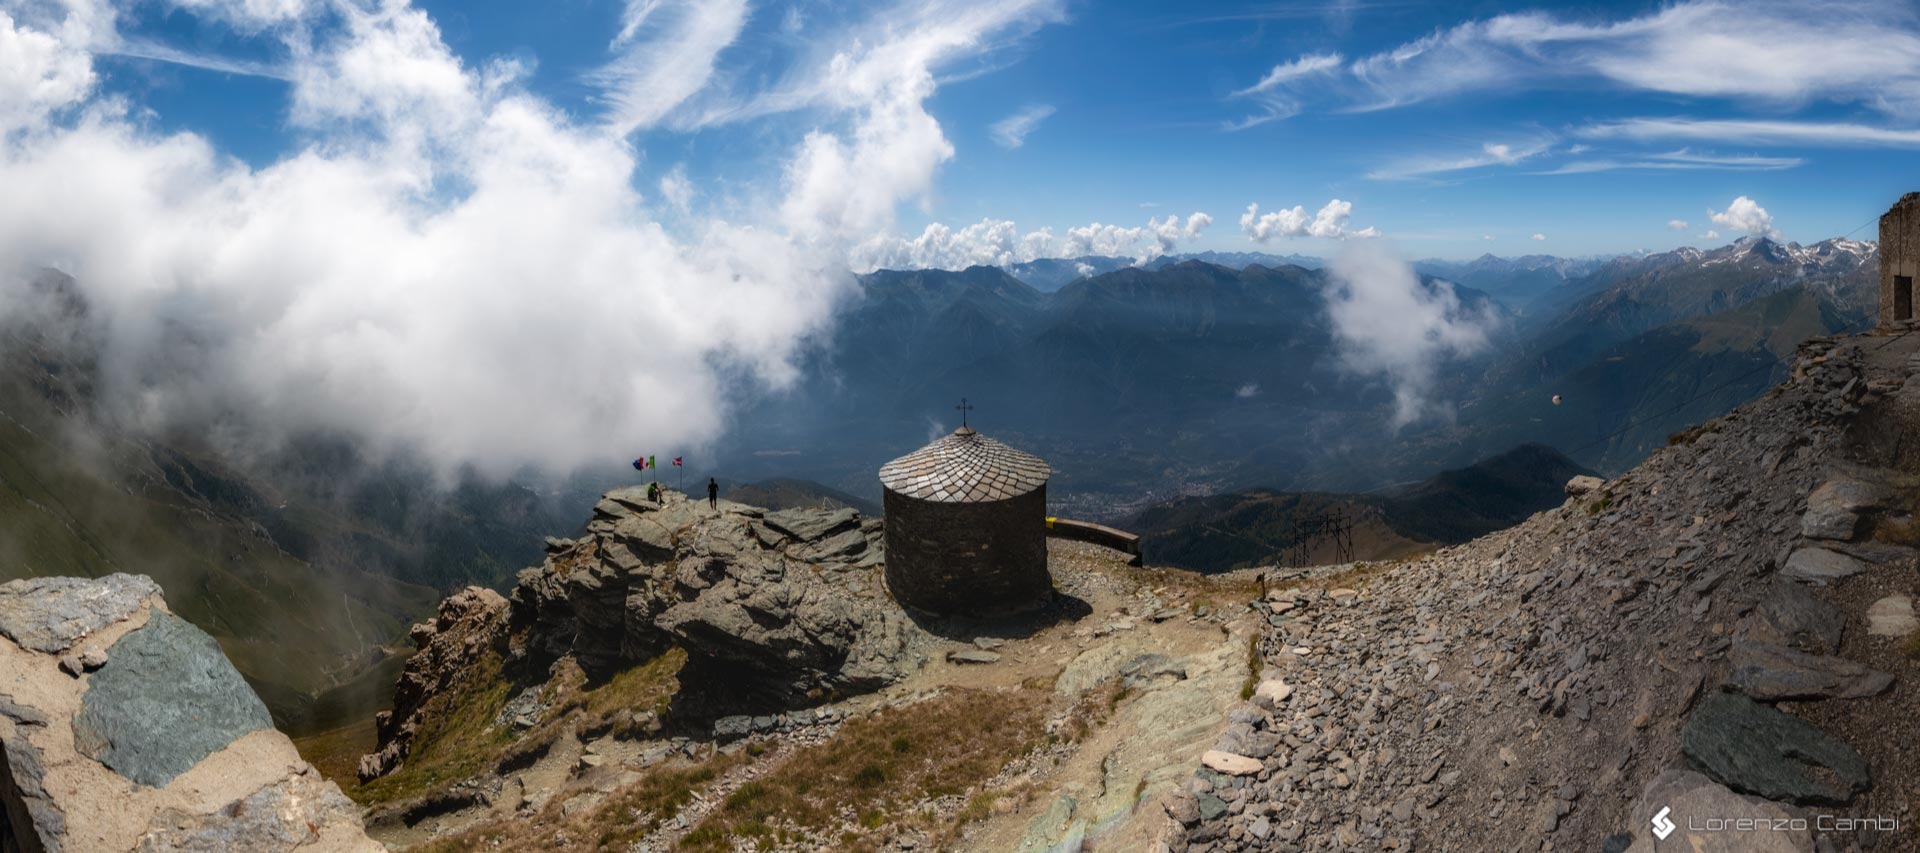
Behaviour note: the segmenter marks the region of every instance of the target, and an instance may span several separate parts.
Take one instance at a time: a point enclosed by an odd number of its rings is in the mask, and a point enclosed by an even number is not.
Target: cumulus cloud
[[[1380,233],[1372,226],[1357,231],[1348,229],[1347,224],[1352,212],[1352,203],[1334,198],[1310,217],[1302,205],[1261,214],[1257,203],[1251,203],[1240,218],[1241,230],[1255,243],[1265,243],[1276,238],[1317,237],[1335,239],[1376,237]]]
[[[1696,236],[1700,239],[1706,239],[1710,240],[1714,239],[1718,239],[1722,236],[1717,230],[1709,230]]]
[[[1146,226],[1124,226],[1096,223],[1067,229],[1065,235],[1056,235],[1049,227],[1023,233],[1013,221],[988,219],[957,229],[938,222],[930,224],[917,237],[879,236],[864,243],[853,252],[851,263],[855,270],[864,272],[882,268],[911,269],[960,269],[974,265],[1005,266],[1046,258],[1071,258],[1091,255],[1132,258],[1140,265],[1175,251],[1181,243],[1198,237],[1214,220],[1207,213],[1195,212],[1184,220],[1172,215],[1157,220],[1150,217]]]
[[[1242,399],[1249,399],[1258,395],[1260,391],[1258,383],[1246,383],[1239,387],[1235,393],[1236,397]]]
[[[1733,200],[1723,212],[1708,211],[1709,218],[1713,225],[1733,231],[1740,231],[1755,236],[1778,238],[1780,233],[1773,227],[1773,217],[1755,201],[1743,195]]]
[[[1543,233],[1535,233],[1531,235],[1531,239],[1537,241],[1543,241],[1547,239]]]
[[[990,135],[996,143],[1005,148],[1014,149],[1022,146],[1026,137],[1035,130],[1042,121],[1052,115],[1057,110],[1051,105],[1037,104],[1025,107],[1013,114],[993,124],[990,129]]]
[[[890,226],[895,205],[921,194],[951,149],[925,107],[941,64],[1040,14],[1035,2],[918,10],[943,21],[933,36],[897,19],[872,26],[895,37],[864,42],[817,82],[816,128],[788,148],[776,194],[738,223],[712,219],[670,236],[636,186],[657,183],[668,205],[693,197],[685,172],[649,175],[623,132],[655,120],[693,83],[674,77],[658,102],[617,103],[605,122],[578,120],[526,90],[514,62],[470,67],[449,49],[429,15],[401,0],[357,4],[192,3],[212,20],[272,25],[287,46],[288,120],[302,131],[302,147],[273,162],[250,167],[195,133],[167,131],[93,88],[93,45],[114,43],[111,7],[75,2],[30,28],[0,13],[0,188],[17,203],[0,204],[0,291],[14,290],[47,265],[72,274],[105,330],[102,394],[133,424],[162,428],[236,420],[265,435],[314,430],[361,436],[375,449],[417,452],[446,471],[469,465],[494,476],[532,466],[556,472],[648,447],[692,446],[721,431],[736,392],[791,382],[797,342],[823,328],[850,283],[844,269],[849,246]],[[677,8],[665,1],[628,6],[635,44]],[[691,16],[736,8],[724,2],[680,9]]]
[[[1902,119],[1920,100],[1920,16],[1903,0],[1834,0],[1810,15],[1803,4],[1777,0],[1737,3],[1726,0],[1693,0],[1610,21],[1581,20],[1533,10],[1465,22],[1311,76],[1284,77],[1260,90],[1264,96],[1296,105],[1314,97],[1346,110],[1386,109],[1475,91],[1532,89],[1563,85],[1570,80],[1601,80],[1625,89],[1680,95],[1761,100],[1790,107],[1819,99],[1855,103]],[[1295,65],[1321,58],[1315,55],[1296,60]]]
[[[1324,298],[1344,365],[1354,372],[1384,376],[1394,391],[1394,428],[1445,411],[1433,397],[1438,371],[1446,360],[1479,352],[1486,347],[1499,321],[1489,306],[1470,306],[1461,300],[1450,284],[1435,279],[1423,283],[1411,267],[1379,241],[1358,241],[1347,243],[1329,264],[1330,284]]]
[[[1690,229],[1690,223],[1684,220],[1674,219],[1667,222],[1666,227],[1672,231],[1684,231]]]

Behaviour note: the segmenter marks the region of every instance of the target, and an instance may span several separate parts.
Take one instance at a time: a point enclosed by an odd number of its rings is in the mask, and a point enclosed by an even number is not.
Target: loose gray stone
[[[296,775],[262,788],[212,814],[196,814],[170,809],[156,814],[135,848],[138,853],[224,853],[228,851],[290,851],[321,840],[321,832],[328,828],[347,826],[357,828],[361,825],[358,807],[329,782],[309,773]]]
[[[1000,655],[996,653],[977,649],[961,649],[947,653],[947,661],[958,664],[986,664],[997,663],[1000,659]]]
[[[1852,576],[1866,570],[1866,565],[1858,559],[1823,548],[1803,548],[1791,554],[1782,570],[1783,575],[1792,579],[1822,584]]]
[[[13,850],[15,841],[7,824],[13,821],[23,821],[46,853],[59,853],[66,849],[64,843],[66,832],[65,814],[44,788],[45,769],[40,753],[24,737],[0,738],[0,808],[9,810],[0,813],[0,849]],[[26,812],[21,815],[15,808]]]
[[[1904,595],[1890,595],[1876,601],[1868,608],[1869,634],[1901,638],[1920,630],[1920,620],[1916,615],[1912,598]]]
[[[26,649],[55,654],[65,651],[81,638],[128,617],[147,599],[160,594],[160,589],[151,579],[144,576],[117,573],[96,579],[65,577],[31,578],[0,584],[0,633]]]
[[[1572,478],[1566,483],[1564,489],[1566,494],[1571,497],[1579,497],[1590,493],[1604,486],[1604,482],[1601,478],[1589,475],[1580,475]]]
[[[1745,620],[1740,629],[1742,639],[1785,646],[1816,654],[1831,654],[1840,648],[1846,619],[1838,608],[1815,597],[1803,584],[1774,583],[1768,596]]]
[[[111,663],[93,675],[73,723],[76,748],[136,783],[160,787],[241,736],[273,725],[267,709],[227,660],[211,637],[167,612],[155,610],[146,625],[121,637],[111,648]]]
[[[1801,805],[1844,805],[1871,785],[1866,762],[1851,748],[1800,719],[1733,693],[1716,693],[1705,698],[1682,728],[1682,752],[1709,776],[1736,791]]]
[[[1886,690],[1892,683],[1892,676],[1869,668],[1841,657],[1810,654],[1782,646],[1764,643],[1743,642],[1734,647],[1732,658],[1733,669],[1728,682],[1747,695],[1763,701],[1795,699],[1861,698],[1876,695]]]

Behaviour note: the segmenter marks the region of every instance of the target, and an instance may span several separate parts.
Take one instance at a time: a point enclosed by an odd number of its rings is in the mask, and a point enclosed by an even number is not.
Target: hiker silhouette
[[[717,508],[717,495],[718,489],[717,482],[711,477],[707,486],[707,492],[709,500],[710,508]]]

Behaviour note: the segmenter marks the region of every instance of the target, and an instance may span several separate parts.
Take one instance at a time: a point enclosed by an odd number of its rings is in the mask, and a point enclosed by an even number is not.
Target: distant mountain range
[[[1285,563],[1299,555],[1312,565],[1342,559],[1383,560],[1467,540],[1518,523],[1534,513],[1563,503],[1565,483],[1574,476],[1592,473],[1548,446],[1525,445],[1464,468],[1444,471],[1422,482],[1373,494],[1290,492],[1261,488],[1201,497],[1182,498],[1148,508],[1121,523],[1142,536],[1142,551],[1148,563],[1212,572]],[[1319,523],[1332,518],[1344,519],[1351,527],[1345,549]]]
[[[1453,287],[1470,303],[1494,306],[1508,319],[1490,351],[1440,370],[1440,395],[1456,406],[1455,418],[1387,429],[1391,390],[1381,379],[1347,370],[1324,311],[1328,273],[1296,265],[1228,267],[1196,260],[1163,260],[1077,279],[1048,294],[997,268],[879,272],[860,279],[862,294],[806,359],[807,378],[790,395],[747,403],[718,452],[729,471],[748,478],[805,477],[871,500],[879,464],[952,428],[952,405],[967,396],[984,431],[1049,458],[1057,473],[1050,495],[1060,512],[1111,521],[1174,497],[1259,487],[1338,492],[1408,481],[1534,442],[1551,446],[1600,471],[1621,471],[1682,427],[1721,413],[1770,384],[1782,356],[1804,335],[1856,330],[1870,324],[1878,257],[1872,244],[1836,239],[1805,247],[1749,238],[1721,248],[1595,259],[1483,258],[1464,263],[1426,262],[1425,287]]]

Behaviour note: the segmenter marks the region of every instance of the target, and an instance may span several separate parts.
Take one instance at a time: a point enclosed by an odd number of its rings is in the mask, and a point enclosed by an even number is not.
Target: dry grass
[[[412,742],[407,759],[398,770],[363,785],[343,786],[348,795],[362,804],[386,803],[423,795],[486,770],[514,738],[509,731],[492,726],[495,717],[511,696],[512,685],[503,673],[503,663],[498,653],[488,648],[468,667],[457,688],[434,697],[421,727]]]
[[[344,788],[356,784],[358,760],[363,754],[373,751],[377,745],[377,735],[374,718],[368,717],[356,723],[294,740],[297,749],[302,756],[328,779],[336,782]]]
[[[615,792],[586,814],[567,815],[562,811],[571,794],[555,795],[539,812],[489,823],[412,848],[412,853],[461,853],[480,850],[540,850],[562,845],[574,849],[606,853],[625,851],[634,842],[659,829],[693,801],[697,793],[717,779],[752,759],[744,754],[718,755],[697,764],[656,767],[634,784]]]
[[[833,740],[801,751],[752,782],[737,789],[681,842],[688,850],[728,850],[740,839],[788,840],[811,837],[840,823],[843,815],[852,815],[862,828],[839,840],[842,849],[870,849],[876,840],[870,830],[925,820],[915,813],[921,804],[938,798],[967,795],[1014,760],[1042,744],[1048,696],[1040,692],[964,690],[847,723]]]

